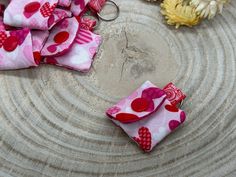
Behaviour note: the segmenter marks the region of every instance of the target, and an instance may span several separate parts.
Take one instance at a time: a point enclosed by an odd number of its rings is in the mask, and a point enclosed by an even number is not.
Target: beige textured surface
[[[140,0],[116,0],[120,6],[121,12],[120,18],[111,23],[102,23],[98,32],[104,36],[104,42],[94,64],[92,71],[88,74],[82,74],[53,67],[45,66],[35,69],[5,72],[0,72],[0,176],[9,177],[76,177],[80,176],[119,177],[138,177],[142,176],[179,177],[189,176],[206,177],[236,176],[236,55],[236,1],[232,0],[231,4],[227,6],[223,16],[218,16],[215,20],[203,22],[200,26],[192,29],[184,28],[177,30],[165,26],[159,13],[159,6],[149,5]],[[113,126],[104,114],[105,109],[113,104],[136,88],[147,79],[162,87],[170,81],[174,82],[186,92],[188,96],[184,108],[188,115],[187,122],[173,134],[169,136],[162,142],[149,154],[142,153],[119,128]]]

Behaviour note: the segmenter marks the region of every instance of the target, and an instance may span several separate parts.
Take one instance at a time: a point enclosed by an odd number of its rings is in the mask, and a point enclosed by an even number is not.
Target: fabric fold
[[[33,54],[32,37],[32,36],[29,29],[21,29],[23,30],[9,31],[1,31],[0,34],[0,70],[5,70],[20,69],[38,66],[37,62],[35,62]]]
[[[49,0],[51,1],[45,0],[38,1],[26,0],[11,0],[4,13],[4,20],[3,20],[6,25],[8,25],[16,27],[27,27],[31,29],[47,30],[51,28],[58,22],[64,18],[67,17],[71,16],[71,13],[65,10],[59,9],[56,8],[58,4],[58,0]]]
[[[44,63],[58,66],[73,70],[79,71],[82,72],[88,72],[93,62],[94,57],[97,52],[102,40],[100,35],[95,34],[88,30],[80,29],[80,30],[77,35],[75,41],[72,46],[70,50],[65,53],[64,55],[56,57],[47,57],[44,59]]]

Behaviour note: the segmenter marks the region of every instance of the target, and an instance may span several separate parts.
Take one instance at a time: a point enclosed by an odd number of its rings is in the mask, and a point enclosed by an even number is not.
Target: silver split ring
[[[110,21],[112,21],[118,18],[120,13],[120,10],[118,5],[112,0],[107,0],[106,2],[111,4],[112,5],[116,7],[116,15],[114,17],[110,18],[106,18],[102,17],[103,16],[99,13],[97,13],[98,16],[101,20],[109,22]]]

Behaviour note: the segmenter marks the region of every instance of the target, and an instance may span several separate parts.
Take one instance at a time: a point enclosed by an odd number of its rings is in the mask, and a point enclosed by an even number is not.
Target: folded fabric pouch
[[[49,31],[45,31],[36,30],[32,31],[31,32],[32,36],[33,52],[41,52],[42,49],[47,40],[49,35]]]
[[[7,31],[0,31],[0,70],[4,70],[17,69],[27,68],[31,67],[38,66],[38,64],[34,59],[33,54],[32,41],[32,37],[29,29],[21,29],[23,30]]]
[[[52,64],[79,71],[86,72],[90,69],[95,55],[101,42],[101,36],[98,35],[91,32],[96,24],[96,20],[84,17],[83,13],[87,11],[86,4],[87,6],[88,1],[80,0],[53,0],[49,1],[43,0],[40,1],[36,0],[11,0],[5,11],[0,3],[0,13],[5,15],[0,17],[0,65],[0,70],[19,69],[27,68],[37,66],[40,64]],[[79,14],[80,15],[72,18],[72,12],[69,11],[73,4],[76,5],[76,12],[84,12]],[[19,26],[23,30],[16,30]]]
[[[186,117],[185,112],[181,110],[171,103],[168,99],[165,91],[155,86],[151,82],[147,81],[139,88],[126,98],[120,101],[119,103],[107,110],[107,114],[114,123],[125,131],[129,137],[137,143],[141,149],[147,152],[151,151],[155,145],[156,145],[170,133],[178,127],[185,121]]]
[[[69,51],[63,55],[62,56],[52,57],[46,57],[43,62],[47,64],[55,65],[78,71],[85,72],[89,71],[91,67],[93,60],[94,57],[101,43],[101,36],[93,33],[91,31],[83,29],[80,29],[79,32],[76,37],[75,41]]]
[[[66,17],[70,17],[71,16],[71,12],[61,9],[56,8],[58,4],[58,0],[49,0],[51,1],[45,0],[38,1],[32,0],[11,0],[4,13],[4,24],[5,24],[16,27],[27,27],[31,29],[47,30],[51,28],[58,22],[64,18]]]
[[[49,36],[41,52],[41,54],[43,57],[50,56],[58,56],[63,54],[68,50],[70,49],[77,35],[79,28],[79,24],[76,18],[74,17],[70,18],[66,18],[60,22],[56,25],[54,27],[51,31]]]

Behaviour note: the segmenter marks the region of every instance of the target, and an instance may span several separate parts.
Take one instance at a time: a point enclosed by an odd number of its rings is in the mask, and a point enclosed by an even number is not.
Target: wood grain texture
[[[83,74],[54,67],[44,66],[34,69],[16,71],[0,72],[0,176],[7,177],[96,177],[138,177],[142,176],[179,177],[209,177],[236,176],[236,30],[236,1],[231,1],[224,11],[223,15],[218,17],[211,21],[204,21],[201,25],[194,28],[180,28],[179,30],[166,26],[159,10],[159,6],[151,5],[140,0],[116,0],[122,10],[120,16],[116,21],[109,23],[102,23],[97,32],[104,36],[104,41],[96,58],[93,68],[89,74]],[[128,94],[146,80],[150,80],[161,87],[172,81],[186,92],[188,97],[184,106],[188,116],[186,123],[163,141],[149,154],[142,153],[134,143],[118,128],[111,123],[104,114],[106,109]]]

